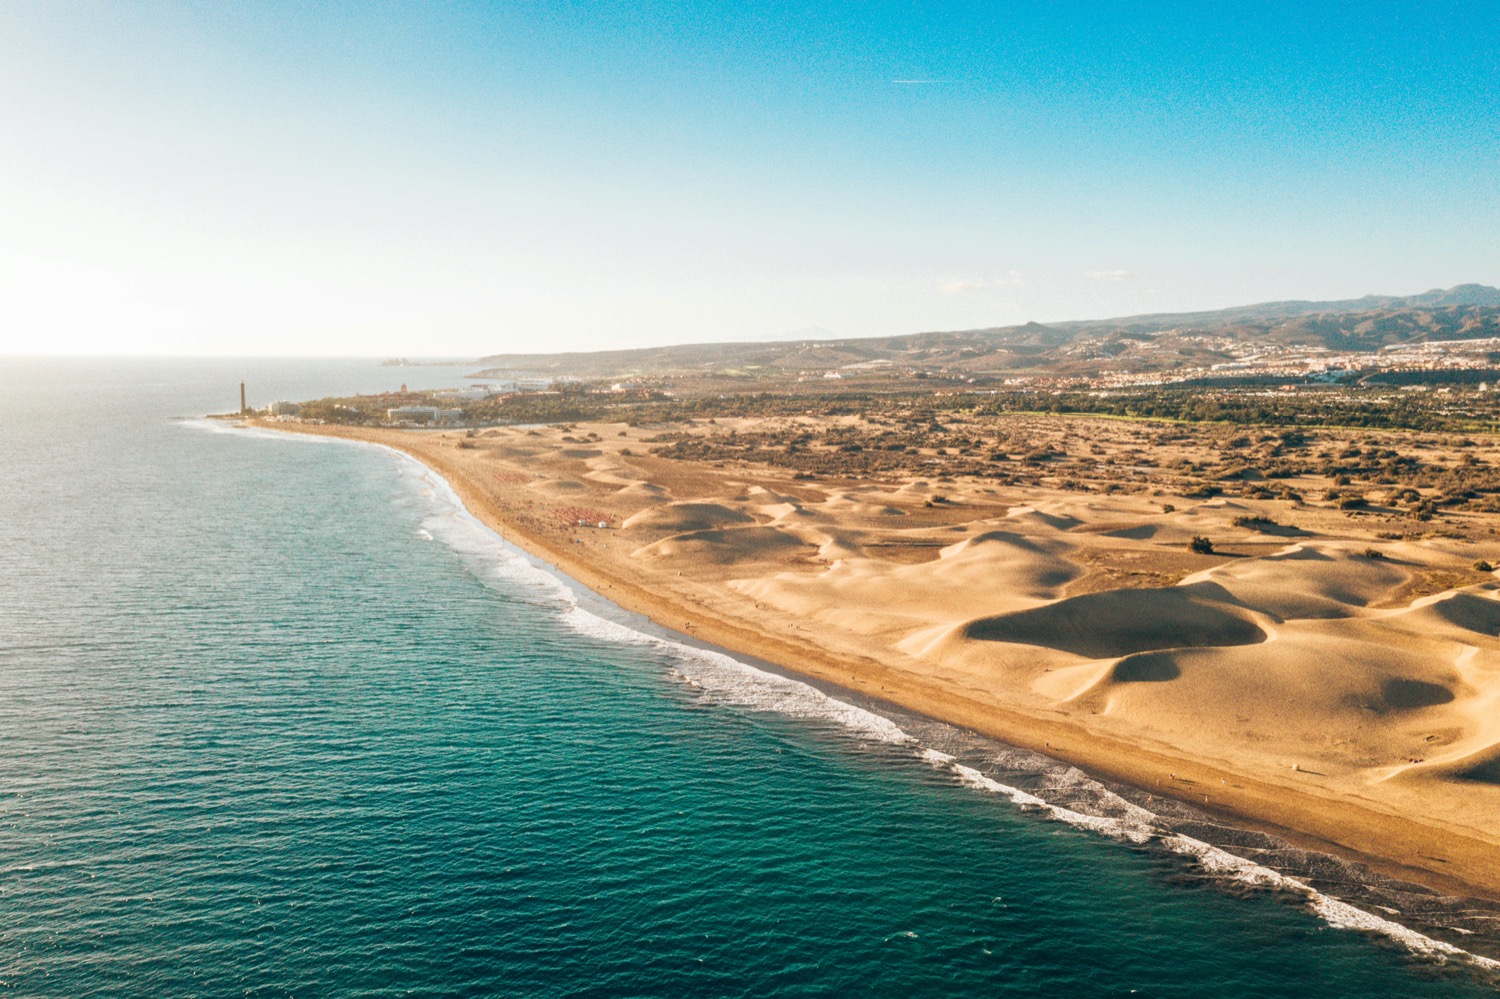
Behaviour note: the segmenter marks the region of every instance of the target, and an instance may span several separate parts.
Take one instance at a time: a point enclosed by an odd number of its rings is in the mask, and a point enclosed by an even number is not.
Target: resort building
[[[431,423],[458,422],[462,417],[462,411],[458,409],[443,409],[427,406],[403,406],[387,409],[386,414],[387,420],[396,423]]]

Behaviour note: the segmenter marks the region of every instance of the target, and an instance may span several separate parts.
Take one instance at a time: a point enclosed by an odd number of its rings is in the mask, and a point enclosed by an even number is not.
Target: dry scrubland
[[[852,417],[739,419],[634,427],[619,423],[437,432],[308,427],[309,431],[380,441],[409,452],[446,475],[477,514],[593,587],[663,623],[1144,786],[1378,860],[1382,867],[1438,886],[1500,895],[1500,584],[1483,563],[1500,561],[1494,492],[1500,489],[1500,449],[1494,441],[1417,434],[1201,427],[1083,418],[1004,416],[926,424]],[[1212,552],[1189,550],[1194,537],[1206,539]]]

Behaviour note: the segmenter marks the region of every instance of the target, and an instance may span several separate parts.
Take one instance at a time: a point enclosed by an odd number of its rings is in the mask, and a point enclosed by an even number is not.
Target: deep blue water
[[[249,378],[253,401],[459,381],[462,369],[381,369],[366,361],[0,361],[0,992],[45,996],[230,996],[499,995],[540,996],[1491,996],[1492,980],[1414,956],[1386,939],[1336,928],[1274,893],[1227,893],[1176,860],[1044,816],[972,786],[873,719],[801,686],[691,649],[630,634],[476,526],[418,465],[378,449],[249,433],[174,419],[237,406],[238,379]]]

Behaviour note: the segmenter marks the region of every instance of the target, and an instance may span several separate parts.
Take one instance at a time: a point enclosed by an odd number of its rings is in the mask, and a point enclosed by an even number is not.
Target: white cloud
[[[1022,274],[1017,270],[1012,269],[1004,274],[988,278],[960,278],[944,281],[939,284],[940,291],[946,295],[959,295],[1004,288],[1014,288],[1023,286]]]
[[[980,280],[966,279],[955,279],[940,283],[940,291],[946,295],[958,295],[965,294],[980,290],[984,287],[984,282]]]
[[[1118,282],[1126,280],[1132,276],[1130,271],[1123,269],[1113,270],[1093,270],[1085,272],[1085,276],[1091,280],[1103,282]]]

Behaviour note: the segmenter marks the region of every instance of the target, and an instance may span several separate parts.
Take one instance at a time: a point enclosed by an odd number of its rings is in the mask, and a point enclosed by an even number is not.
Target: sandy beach
[[[1100,420],[1073,423],[1099,457],[1098,475],[1129,486],[1109,490],[995,483],[980,476],[810,476],[759,463],[670,456],[659,444],[661,428],[606,424],[436,432],[276,423],[276,428],[377,442],[402,450],[445,476],[471,511],[505,537],[625,607],[694,636],[1184,801],[1446,892],[1500,897],[1500,584],[1477,563],[1497,560],[1496,514],[1465,513],[1461,529],[1414,535],[1387,530],[1393,517],[1300,500],[1180,495],[1129,463],[1132,426]],[[750,420],[705,421],[676,433],[709,437],[756,431]],[[1213,552],[1189,551],[1194,536],[1213,538]],[[1310,497],[1323,484],[1308,478],[1290,484]]]

